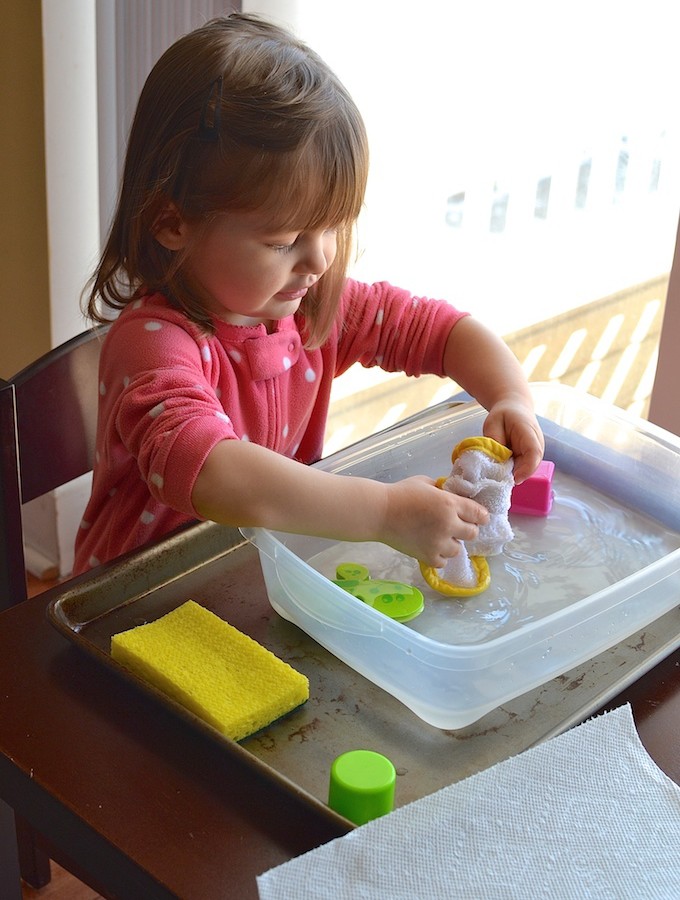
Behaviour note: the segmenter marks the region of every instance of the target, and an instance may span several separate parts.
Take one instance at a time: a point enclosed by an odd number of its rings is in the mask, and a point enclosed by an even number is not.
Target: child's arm
[[[515,482],[520,483],[534,472],[541,460],[544,450],[544,439],[533,409],[533,403],[526,378],[517,359],[504,342],[471,316],[457,322],[451,330],[445,349],[444,364],[445,373],[473,396],[489,412],[484,424],[484,434],[507,446],[513,451]]]
[[[253,443],[224,439],[209,454],[194,485],[192,498],[196,511],[205,518],[229,525],[252,526],[351,541],[380,541],[429,565],[440,567],[460,550],[458,541],[475,539],[479,525],[488,522],[487,511],[474,501],[437,489],[432,479],[416,476],[391,484],[351,476],[337,475],[306,466]]]

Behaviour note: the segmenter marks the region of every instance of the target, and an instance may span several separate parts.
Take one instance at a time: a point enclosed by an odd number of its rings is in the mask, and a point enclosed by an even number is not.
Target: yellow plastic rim
[[[464,597],[476,595],[487,589],[490,583],[490,571],[486,558],[481,556],[475,556],[469,558],[477,577],[477,585],[469,586],[461,586],[452,584],[440,576],[436,568],[419,563],[420,571],[428,585],[442,595],[454,597]]]
[[[491,438],[479,436],[480,437],[471,437],[463,440],[457,444],[452,453],[452,463],[463,453],[469,450],[478,450],[482,451],[492,458],[502,463],[507,461],[512,455],[512,451],[508,448]]]

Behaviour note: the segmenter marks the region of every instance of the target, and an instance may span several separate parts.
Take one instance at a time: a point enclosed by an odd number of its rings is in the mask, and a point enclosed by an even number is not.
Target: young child
[[[466,314],[444,302],[417,298],[384,282],[368,286],[346,278],[354,226],[363,202],[369,160],[362,118],[343,86],[318,56],[289,33],[254,17],[236,14],[213,21],[180,39],[159,60],[144,85],[132,127],[120,197],[112,229],[89,293],[87,312],[96,321],[111,320],[113,310],[122,310],[103,342],[100,370],[100,413],[92,494],[77,537],[75,574],[116,557],[197,518],[358,541],[381,541],[432,566],[442,566],[488,517],[475,501],[436,488],[430,477],[412,477],[393,484],[323,472],[307,465],[321,457],[332,380],[356,362],[413,375],[432,373],[453,378],[488,410],[483,432],[512,449],[518,483],[533,473],[543,454],[543,441],[522,369],[504,343]]]

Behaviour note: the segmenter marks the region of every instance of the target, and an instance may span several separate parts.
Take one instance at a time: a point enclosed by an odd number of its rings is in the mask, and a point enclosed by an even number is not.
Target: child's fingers
[[[462,539],[469,539],[476,536],[478,526],[486,524],[489,519],[489,511],[475,500],[448,492],[443,492],[451,509],[452,522],[457,522],[460,528],[464,529],[466,534],[457,535]],[[469,535],[472,527],[473,533]]]
[[[475,540],[479,533],[479,526],[487,523],[490,515],[485,508],[473,500],[455,495],[444,493],[447,508],[446,516],[438,522],[433,531],[428,548],[428,558],[421,561],[437,567],[444,565],[447,560],[457,555],[460,550],[460,542]]]
[[[449,546],[440,548],[438,551],[434,551],[430,554],[425,554],[418,560],[427,566],[431,566],[435,568],[441,568],[445,566],[448,560],[458,555],[461,549],[461,542],[455,539],[451,539]]]
[[[514,460],[513,473],[515,483],[520,484],[527,478],[532,475],[543,458],[544,448],[544,441],[541,433],[537,434],[533,432],[527,437],[525,436],[521,443],[517,442],[518,446],[513,449],[513,456]]]
[[[480,525],[488,523],[489,514],[485,507],[470,498],[462,497],[436,487],[436,482],[426,476],[413,476],[391,486],[392,494],[398,501],[391,505],[387,520],[389,527],[390,537],[386,542],[408,555],[413,556],[428,565],[440,567],[460,551],[460,542],[477,539]]]
[[[541,451],[535,450],[515,457],[515,462],[513,470],[513,475],[515,484],[520,484],[533,474],[541,461],[542,455]]]

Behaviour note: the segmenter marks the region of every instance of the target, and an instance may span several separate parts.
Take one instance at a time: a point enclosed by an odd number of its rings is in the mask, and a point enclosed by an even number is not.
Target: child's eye
[[[290,252],[299,240],[300,233],[296,231],[287,231],[283,230],[276,233],[270,233],[269,238],[266,242],[268,247],[276,252],[283,253]]]
[[[288,242],[272,242],[267,245],[276,252],[283,253],[290,252],[297,244],[300,238],[304,236],[307,232],[301,232]],[[324,235],[332,235],[337,234],[339,228],[336,226],[332,226],[323,229]]]

